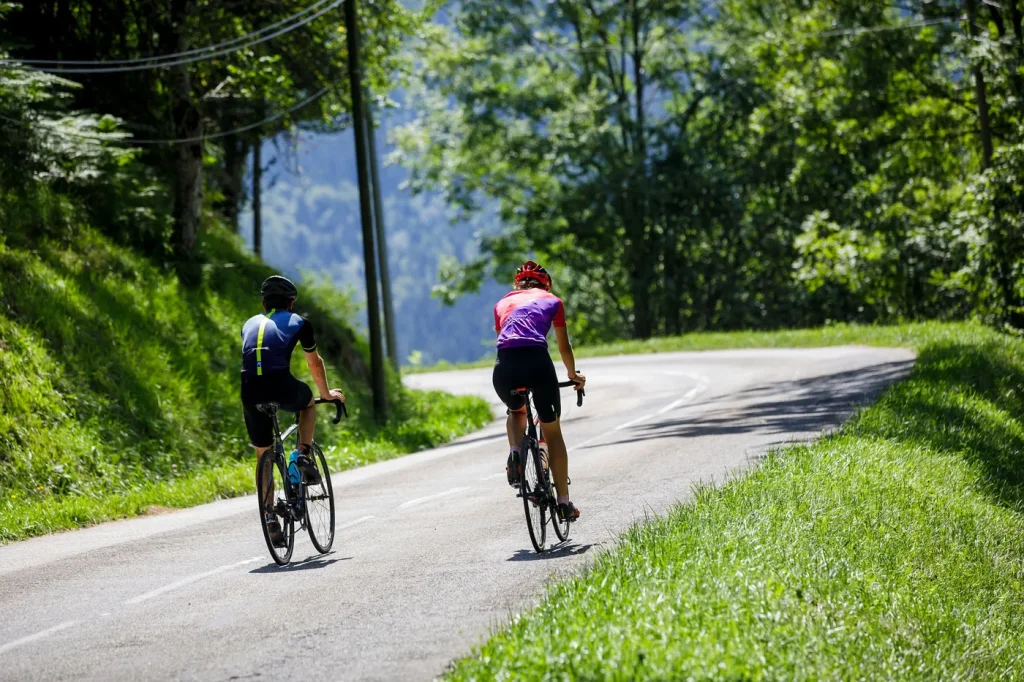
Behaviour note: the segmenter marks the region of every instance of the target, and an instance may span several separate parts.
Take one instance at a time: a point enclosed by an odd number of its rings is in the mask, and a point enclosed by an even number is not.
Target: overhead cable
[[[300,19],[305,15],[315,10],[331,0],[320,0],[290,16],[268,25],[260,29],[227,41],[181,52],[132,59],[118,60],[80,60],[6,59],[0,60],[0,64],[9,65],[79,67],[92,66],[111,66],[147,64],[158,61],[172,60],[187,56],[199,54],[238,44],[260,36],[281,26]]]
[[[56,137],[70,137],[97,142],[118,143],[130,146],[141,145],[184,144],[216,139],[250,131],[281,119],[323,97],[332,87],[326,86],[313,94],[283,111],[267,117],[259,121],[226,131],[220,131],[206,135],[184,138],[151,139],[126,137],[116,138],[84,134],[66,130],[58,130],[51,122],[36,122],[43,133]],[[31,128],[30,123],[0,115],[0,119]],[[124,134],[124,131],[117,131],[112,134]]]
[[[208,54],[195,55],[165,62],[123,66],[99,67],[66,68],[50,66],[46,67],[33,67],[21,66],[17,60],[6,60],[0,63],[0,68],[4,67],[16,69],[53,72],[61,75],[94,74],[133,72],[175,66],[208,60],[242,50],[268,41],[291,32],[309,23],[341,5],[344,0],[334,0],[330,4],[312,15],[284,28],[241,45],[217,50]]]

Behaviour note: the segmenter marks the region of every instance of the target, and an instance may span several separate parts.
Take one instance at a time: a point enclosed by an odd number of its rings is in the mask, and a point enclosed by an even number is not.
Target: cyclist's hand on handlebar
[[[339,400],[344,403],[346,399],[343,393],[340,389],[331,389],[327,395],[323,395],[320,397],[324,400],[330,401]]]
[[[586,377],[582,374],[575,372],[569,374],[569,380],[575,382],[574,390],[581,390],[585,385],[586,381]]]

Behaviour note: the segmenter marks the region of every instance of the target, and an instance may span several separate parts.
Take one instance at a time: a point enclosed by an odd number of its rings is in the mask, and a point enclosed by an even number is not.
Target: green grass
[[[31,243],[0,243],[0,421],[0,543],[144,512],[149,506],[182,507],[251,491],[254,466],[238,403],[239,328],[244,319],[259,311],[258,286],[270,270],[243,252],[237,239],[214,227],[204,233],[202,283],[185,288],[174,273],[84,227],[76,226],[73,239],[64,241],[43,237]],[[336,469],[348,468],[433,446],[486,424],[492,417],[483,400],[404,390],[395,376],[389,377],[394,417],[382,426],[370,419],[364,343],[351,332],[347,317],[352,307],[344,298],[316,287],[302,291],[298,307],[313,319],[331,383],[343,387],[349,398],[351,418],[335,428],[324,409],[317,434]],[[303,358],[295,357],[294,372],[308,379]]]
[[[975,325],[928,324],[875,330],[843,328],[831,338],[839,342],[899,344],[918,348],[919,358],[913,373],[831,438],[771,454],[757,470],[720,488],[700,487],[691,502],[678,506],[665,517],[629,530],[615,549],[601,555],[583,575],[551,584],[540,606],[515,619],[469,658],[457,661],[448,679],[579,679],[583,680],[1020,679],[1024,658],[1024,342]],[[816,345],[827,331],[782,333],[773,344],[760,335],[737,335],[735,345]],[[727,337],[712,335],[715,346],[729,345]]]

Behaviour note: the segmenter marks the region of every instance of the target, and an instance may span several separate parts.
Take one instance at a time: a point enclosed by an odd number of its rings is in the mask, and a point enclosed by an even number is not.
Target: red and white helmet
[[[550,291],[552,284],[552,279],[545,269],[532,261],[527,261],[517,269],[514,280],[516,286],[522,281],[529,279],[533,279],[539,281],[543,286],[545,290]]]

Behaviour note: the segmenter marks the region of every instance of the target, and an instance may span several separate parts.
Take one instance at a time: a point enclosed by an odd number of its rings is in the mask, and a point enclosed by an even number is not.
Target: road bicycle
[[[520,450],[521,465],[520,480],[520,490],[517,494],[523,501],[528,530],[534,549],[539,553],[546,551],[546,526],[549,519],[560,542],[568,541],[570,519],[559,519],[557,509],[557,499],[547,464],[546,454],[541,451],[537,424],[532,413],[531,391],[526,388],[518,388],[512,394],[524,396],[527,414],[527,432],[523,439]],[[581,387],[577,392],[577,405],[582,406],[585,391]],[[574,386],[575,382],[570,381],[557,384],[562,388]]]
[[[257,465],[256,478],[257,497],[264,536],[272,557],[278,565],[288,565],[294,548],[296,524],[307,530],[311,541],[318,552],[324,554],[331,550],[335,534],[335,505],[330,475],[323,452],[316,442],[311,443],[309,455],[316,474],[307,471],[296,486],[290,483],[284,443],[294,432],[298,447],[298,413],[295,422],[282,435],[277,417],[279,403],[263,403],[255,406],[271,418],[275,438],[273,447],[262,454]],[[281,528],[284,539],[284,547],[274,547],[268,526],[268,513],[273,513]],[[315,405],[333,403],[337,409],[333,424],[339,423],[343,415],[348,416],[344,401],[317,399]],[[265,489],[264,481],[269,481],[270,485]]]

